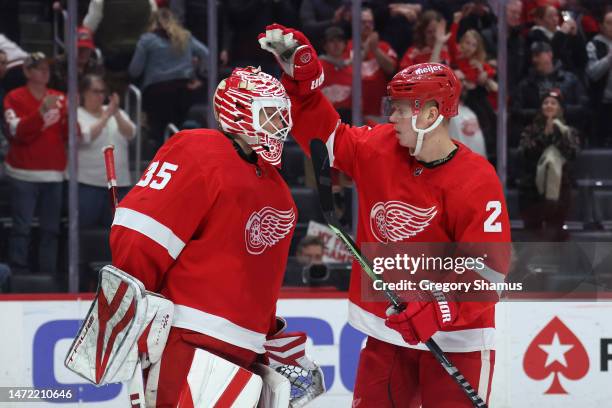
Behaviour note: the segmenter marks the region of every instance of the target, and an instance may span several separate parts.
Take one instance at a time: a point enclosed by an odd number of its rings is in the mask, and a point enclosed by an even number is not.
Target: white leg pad
[[[196,349],[187,379],[192,401],[193,407],[224,407],[247,408],[256,407],[261,393],[262,385],[262,379],[257,375],[241,367],[204,350]]]

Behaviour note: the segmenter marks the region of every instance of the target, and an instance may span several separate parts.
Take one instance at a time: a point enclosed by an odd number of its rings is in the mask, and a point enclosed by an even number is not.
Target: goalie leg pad
[[[179,407],[253,407],[257,406],[262,387],[262,379],[257,375],[235,364],[202,349],[197,349],[194,354],[185,385],[180,395]]]

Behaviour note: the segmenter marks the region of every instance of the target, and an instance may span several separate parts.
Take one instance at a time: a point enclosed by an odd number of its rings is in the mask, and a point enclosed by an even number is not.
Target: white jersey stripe
[[[253,331],[238,325],[222,317],[211,314],[183,305],[175,305],[173,326],[192,330],[218,339],[246,349],[251,350],[259,354],[265,353],[265,349],[263,345],[266,340],[266,334]]]
[[[490,354],[490,350],[482,350],[481,353],[481,366],[479,383],[478,388],[478,395],[484,400],[488,403],[487,399],[487,395],[489,390],[489,380],[491,367]]]
[[[185,246],[185,244],[172,230],[151,217],[142,213],[126,208],[120,207],[116,210],[112,226],[117,225],[131,229],[144,235],[166,249],[172,258],[176,259]]]
[[[447,332],[439,331],[432,337],[445,352],[470,352],[495,349],[495,328],[476,328]],[[379,340],[395,345],[422,350],[427,350],[427,348],[422,342],[414,346],[407,344],[398,332],[385,326],[383,319],[365,310],[353,303],[349,301],[349,323],[354,327],[364,333]]]

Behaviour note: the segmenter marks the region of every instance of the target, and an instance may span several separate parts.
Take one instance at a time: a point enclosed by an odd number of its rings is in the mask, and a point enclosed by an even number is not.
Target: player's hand
[[[432,301],[426,302],[417,301],[408,303],[406,309],[398,313],[392,306],[387,311],[388,316],[385,322],[386,326],[400,333],[405,341],[409,344],[414,345],[429,340],[436,332],[453,324],[457,317],[457,304],[450,300],[450,296],[441,292],[436,292],[438,299],[431,296]]]
[[[323,72],[322,67],[315,51],[308,39],[300,31],[277,24],[273,24],[266,27],[266,31],[258,36],[258,38],[261,48],[272,53],[276,58],[286,75],[298,82],[298,91],[301,95],[314,90],[323,84]]]

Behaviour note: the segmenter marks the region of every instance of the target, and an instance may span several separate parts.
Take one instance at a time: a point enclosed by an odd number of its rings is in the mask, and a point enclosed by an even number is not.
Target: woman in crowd
[[[150,32],[143,34],[139,40],[129,68],[130,77],[142,77],[143,99],[143,108],[147,115],[151,138],[157,142],[158,146],[163,143],[163,133],[168,123],[173,123],[180,127],[192,103],[194,91],[201,88],[202,83],[197,80],[195,66],[200,64],[208,58],[209,52],[205,46],[191,35],[189,31],[182,27],[170,10],[166,9],[159,9],[153,16],[153,21]]]
[[[565,234],[562,228],[570,207],[572,178],[570,164],[575,158],[580,143],[575,129],[566,125],[563,115],[562,97],[559,91],[555,89],[548,92],[542,99],[541,109],[534,119],[533,123],[525,128],[522,133],[519,148],[522,158],[522,175],[519,182],[519,206],[526,229],[535,230],[544,233],[545,237],[553,241],[565,240]]]
[[[135,135],[135,126],[130,120],[125,112],[119,108],[119,97],[115,92],[111,95],[108,105],[104,104],[107,92],[105,82],[100,76],[93,74],[88,74],[83,79],[80,87],[81,105],[78,109],[78,119],[81,135],[78,152],[79,212],[79,225],[84,228],[97,226],[110,227],[112,221],[105,174],[104,160],[102,152],[103,147],[110,144],[115,145],[115,163],[119,196],[122,197],[127,194],[131,185],[128,158],[128,145]]]
[[[451,64],[456,70],[455,72],[465,89],[465,103],[477,116],[487,144],[487,150],[494,155],[496,151],[496,126],[497,120],[494,108],[497,95],[497,84],[494,79],[495,69],[487,63],[487,55],[482,36],[475,30],[469,29],[463,33],[457,43],[458,27],[462,16],[459,11],[455,16],[455,20],[451,28],[451,36],[449,40],[449,49],[451,60]]]
[[[414,45],[407,50],[400,62],[400,70],[414,64],[429,62],[436,62],[448,65],[450,61],[448,49],[446,43],[450,36],[446,31],[446,23],[442,15],[438,12],[434,10],[428,10],[421,15],[415,27],[414,37]]]

